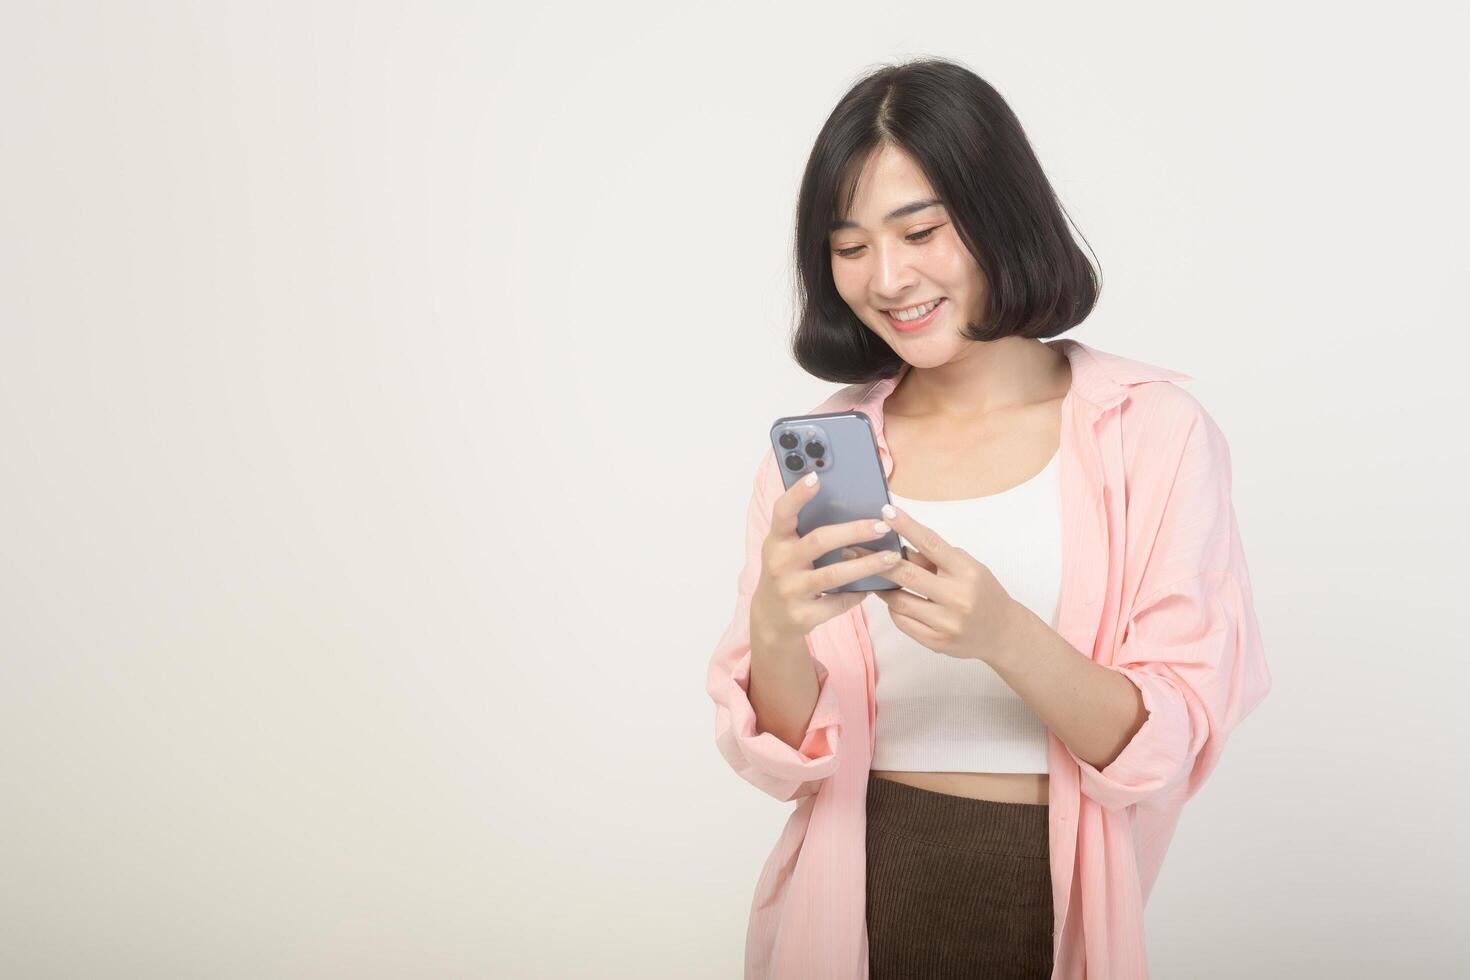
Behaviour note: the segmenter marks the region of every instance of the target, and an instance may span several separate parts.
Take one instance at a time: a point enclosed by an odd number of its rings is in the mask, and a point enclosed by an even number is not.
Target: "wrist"
[[[749,638],[753,657],[760,656],[772,651],[791,651],[798,648],[804,651],[806,647],[804,636],[774,627],[758,611],[753,609],[750,621]]]
[[[992,666],[1008,662],[1025,655],[1025,651],[1033,646],[1034,629],[1042,622],[1031,609],[1011,598],[1006,605],[991,653],[983,659]]]
[[[763,594],[763,583],[757,586],[750,603],[749,633],[752,644],[760,644],[767,648],[789,648],[793,642],[793,636],[799,641],[804,639],[804,634],[791,628],[779,614],[781,607],[778,598]]]
[[[805,635],[786,631],[766,629],[752,626],[750,640],[753,658],[765,655],[773,655],[783,657],[809,653]]]

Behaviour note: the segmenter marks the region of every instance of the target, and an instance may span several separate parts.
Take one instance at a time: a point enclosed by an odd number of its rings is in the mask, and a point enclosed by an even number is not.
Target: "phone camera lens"
[[[806,451],[812,458],[820,458],[824,456],[825,452],[825,448],[821,442],[815,440],[808,443],[806,447]]]
[[[797,447],[799,440],[795,433],[788,431],[781,433],[778,440],[781,447],[786,450],[793,450]]]
[[[790,453],[785,456],[784,461],[787,468],[793,471],[799,472],[805,467],[805,460],[799,453]]]

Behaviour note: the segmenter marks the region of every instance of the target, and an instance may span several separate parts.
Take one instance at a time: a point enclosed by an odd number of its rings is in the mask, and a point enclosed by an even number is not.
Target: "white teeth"
[[[901,322],[905,322],[917,319],[922,317],[932,310],[940,301],[936,300],[910,311],[900,312],[888,312],[892,318]]]

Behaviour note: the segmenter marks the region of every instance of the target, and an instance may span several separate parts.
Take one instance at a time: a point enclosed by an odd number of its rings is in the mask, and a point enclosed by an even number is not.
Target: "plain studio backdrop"
[[[0,18],[0,969],[5,977],[738,977],[755,879],[790,810],[738,778],[716,751],[704,672],[734,607],[751,482],[775,417],[805,412],[836,388],[801,372],[786,351],[794,313],[790,249],[798,179],[817,130],[843,91],[869,67],[928,54],[960,59],[1008,98],[1103,275],[1098,309],[1067,337],[1183,373],[1232,446],[1234,496],[1274,688],[1185,813],[1146,913],[1151,965],[1158,978],[1445,976],[1463,967],[1466,663],[1466,140],[1463,5],[1229,4],[625,5],[9,3]]]

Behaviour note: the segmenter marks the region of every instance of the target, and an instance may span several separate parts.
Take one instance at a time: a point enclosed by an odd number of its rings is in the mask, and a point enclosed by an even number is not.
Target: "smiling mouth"
[[[910,312],[927,306],[931,303],[939,301],[943,297],[917,303],[904,307],[889,308],[883,309],[883,312],[893,314]]]
[[[936,318],[946,299],[942,297],[936,300],[905,308],[905,310],[922,310],[929,306],[927,312],[920,316],[912,316],[907,319],[901,319],[894,316],[893,311],[889,310],[883,311],[890,325],[896,330],[903,332],[915,331],[927,326]]]

